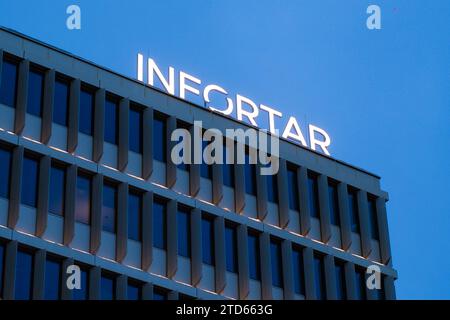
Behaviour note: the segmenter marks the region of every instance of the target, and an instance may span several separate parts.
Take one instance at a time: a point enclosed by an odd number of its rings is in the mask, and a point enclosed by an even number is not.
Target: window
[[[225,229],[225,234],[226,258],[226,267],[227,271],[235,273],[237,273],[238,269],[237,256],[237,243],[236,230],[234,227],[230,226],[226,226]]]
[[[162,162],[166,162],[166,125],[164,120],[163,119],[159,119],[155,117],[154,119],[153,126],[153,155],[154,159],[155,159]]]
[[[245,165],[244,163],[245,169],[245,189],[246,193],[253,195],[256,195],[256,165],[254,164],[250,164],[250,156],[247,152],[245,155]]]
[[[63,215],[64,210],[65,196],[65,169],[54,165],[52,165],[50,173],[50,180],[49,203],[49,212],[58,215]]]
[[[45,266],[45,287],[44,296],[46,300],[57,300],[60,298],[61,284],[61,275],[62,275],[61,271],[62,267],[60,262],[56,260],[51,258],[47,258]]]
[[[277,175],[275,174],[273,175],[267,175],[267,187],[268,197],[268,201],[276,203],[278,202],[278,188]]]
[[[56,79],[55,84],[54,102],[53,115],[53,122],[63,126],[67,126],[68,119],[69,93],[69,84],[64,81]]]
[[[336,287],[337,299],[340,300],[345,300],[347,296],[346,292],[345,271],[345,266],[343,262],[341,261],[336,261],[335,267]]]
[[[365,271],[361,269],[356,269],[355,272],[355,282],[356,296],[357,300],[365,300],[366,298],[366,284]]]
[[[177,220],[178,242],[178,254],[185,257],[190,257],[191,253],[190,240],[190,215],[187,208],[179,208],[177,214]]]
[[[113,300],[115,299],[116,279],[111,275],[106,275],[102,274],[101,279],[101,300]]]
[[[260,271],[260,264],[259,259],[260,255],[259,246],[259,242],[258,235],[250,234],[248,236],[248,244],[249,266],[249,272],[250,278],[256,280],[260,280],[261,276]]]
[[[17,253],[16,267],[15,274],[15,300],[30,300],[32,296],[33,270],[33,255],[30,253],[19,249]]]
[[[41,117],[42,113],[43,92],[44,82],[44,75],[40,72],[34,70],[30,70],[28,82],[27,110],[27,113],[40,117]]]
[[[272,285],[278,287],[283,287],[283,280],[282,259],[281,246],[280,242],[273,240],[270,243],[271,258],[272,276]]]
[[[39,164],[37,160],[28,157],[24,157],[23,166],[22,180],[21,193],[21,203],[28,206],[32,207],[36,207],[37,201],[38,174]]]
[[[72,290],[73,294],[73,300],[87,300],[88,298],[88,292],[89,290],[88,285],[89,281],[89,276],[88,271],[84,268],[80,268],[80,289],[74,289]]]
[[[301,249],[298,249],[294,248],[292,252],[293,256],[292,255],[293,263],[294,287],[295,293],[303,295],[305,295],[305,291],[304,270],[303,257]]]
[[[358,208],[356,191],[353,189],[348,188],[348,204],[351,222],[351,231],[356,233],[360,233],[359,223]]]
[[[153,294],[153,300],[167,300],[167,293],[162,290],[158,288],[155,288]]]
[[[287,174],[288,181],[289,202],[289,209],[299,211],[299,203],[298,201],[299,197],[298,190],[298,186],[297,173],[295,168],[289,168],[289,166],[287,171],[288,175]]]
[[[142,153],[142,138],[143,134],[142,121],[142,112],[135,108],[131,107],[129,114],[129,150],[138,153]]]
[[[128,281],[127,290],[127,300],[141,300],[142,294],[141,286],[139,283],[131,282],[133,281]]]
[[[368,209],[369,213],[370,227],[371,235],[372,239],[379,240],[379,232],[377,216],[376,205],[376,201],[374,198],[370,197],[368,199]]]
[[[232,164],[227,164],[227,157],[230,152],[231,152],[226,145],[224,145],[223,152],[223,163],[222,167],[223,171],[223,184],[226,186],[230,187],[234,187],[234,168]]]
[[[16,103],[17,77],[18,69],[17,64],[11,62],[6,60],[3,60],[1,80],[0,87],[0,103],[10,107],[15,107]]]
[[[81,174],[77,177],[76,206],[75,216],[76,221],[86,224],[90,224],[91,202],[91,197],[92,187],[91,178],[85,175]]]
[[[375,296],[376,300],[384,300],[386,299],[385,295],[384,286],[384,277],[385,277],[382,273],[380,276],[381,281],[381,285],[380,289],[374,289]]]
[[[332,225],[339,226],[340,224],[339,210],[338,197],[337,185],[334,181],[329,181],[328,184],[328,188],[330,216],[330,221]]]
[[[1,242],[0,245],[0,299],[4,298],[3,297],[3,290],[2,292],[3,286],[4,263],[5,259],[5,247]]]
[[[113,185],[107,182],[103,185],[103,194],[102,217],[102,230],[108,232],[115,233],[116,229],[117,202],[117,188]]]
[[[200,173],[201,177],[208,179],[211,179],[212,175],[212,165],[208,165],[205,161],[205,158],[207,158],[209,153],[210,152],[206,152],[206,156],[204,155],[205,153],[206,147],[208,146],[209,142],[205,141],[202,141],[202,159],[200,167]]]
[[[141,228],[142,206],[142,196],[135,192],[130,192],[128,200],[128,236],[129,238],[137,241],[141,241],[142,237],[141,232]]]
[[[317,176],[310,172],[308,172],[308,187],[309,205],[310,213],[311,217],[318,218],[319,220],[320,216],[319,212],[318,193]]]
[[[106,98],[105,105],[105,122],[104,141],[113,144],[118,144],[118,104],[114,100],[110,98]]]
[[[88,135],[92,135],[93,131],[93,121],[94,99],[94,94],[83,89],[82,88],[80,95],[79,123],[79,130],[80,132]]]
[[[325,300],[326,298],[325,280],[324,275],[324,269],[323,260],[322,256],[316,255],[314,257],[314,277],[315,283],[316,299],[319,300]]]
[[[11,168],[11,152],[7,150],[0,148],[0,197],[9,198],[10,174]]]
[[[214,224],[213,220],[206,218],[202,218],[202,247],[203,259],[203,263],[211,265],[214,265]]]
[[[153,246],[157,248],[165,250],[166,248],[166,204],[160,201],[156,200],[153,204]]]

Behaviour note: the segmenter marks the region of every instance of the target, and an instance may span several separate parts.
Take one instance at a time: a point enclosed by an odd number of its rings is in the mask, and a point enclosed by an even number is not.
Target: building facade
[[[394,281],[398,275],[392,264],[385,204],[388,199],[387,193],[381,190],[379,177],[286,140],[280,140],[280,171],[274,176],[261,176],[256,165],[175,165],[170,158],[170,133],[177,128],[192,129],[193,120],[202,120],[204,128],[247,128],[246,124],[180,99],[10,30],[0,30],[0,299],[346,299],[395,299]],[[381,290],[369,290],[366,285],[366,268],[375,264],[381,272]],[[80,267],[80,289],[70,290],[66,285],[71,265]]]

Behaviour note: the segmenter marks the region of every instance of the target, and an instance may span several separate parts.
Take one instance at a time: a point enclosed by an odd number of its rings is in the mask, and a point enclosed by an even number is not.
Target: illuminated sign
[[[267,117],[269,125],[269,131],[273,134],[278,134],[278,130],[275,125],[275,119],[284,117],[282,112],[263,104],[258,105],[250,99],[242,95],[238,94],[232,98],[225,89],[218,85],[214,84],[210,84],[204,85],[201,80],[180,70],[177,77],[179,98],[186,99],[187,92],[194,95],[201,97],[211,110],[227,115],[232,115],[236,108],[236,118],[240,121],[248,120],[250,124],[259,127],[256,120],[261,114],[265,113]],[[326,131],[318,127],[311,124],[308,125],[309,133],[309,145],[307,142],[295,117],[290,116],[282,132],[282,137],[296,142],[313,150],[320,148],[323,153],[329,156],[330,154],[328,150],[331,140]],[[165,77],[153,59],[148,58],[147,63],[147,85],[154,86],[155,74],[167,93],[175,96],[176,82],[175,69],[169,65],[167,77]],[[137,80],[144,82],[144,56],[138,53],[137,62]],[[224,106],[210,106],[212,94],[221,95],[224,99]]]

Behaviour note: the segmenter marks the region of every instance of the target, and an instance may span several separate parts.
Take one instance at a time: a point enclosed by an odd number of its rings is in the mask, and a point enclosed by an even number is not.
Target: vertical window
[[[117,188],[112,184],[105,182],[103,188],[103,194],[102,217],[102,230],[110,232],[115,234],[116,228],[117,204]]]
[[[45,287],[44,296],[46,300],[57,300],[60,298],[61,280],[61,263],[53,259],[47,258],[45,266]]]
[[[39,72],[34,70],[30,70],[28,82],[27,108],[27,113],[40,117],[41,117],[42,113],[43,90],[44,84],[44,75]]]
[[[157,288],[155,288],[153,294],[153,300],[167,300],[167,296],[166,292],[163,291]]]
[[[281,246],[280,242],[272,240],[270,243],[271,258],[272,276],[272,285],[278,287],[283,287],[283,278],[282,261]]]
[[[260,280],[261,276],[260,271],[260,265],[259,256],[260,258],[259,242],[258,235],[250,234],[248,236],[248,244],[249,266],[249,274],[250,278],[256,280]]]
[[[93,93],[87,91],[82,89],[80,94],[79,119],[79,130],[80,132],[88,135],[92,135],[93,129],[93,119],[94,101],[94,97]]]
[[[129,281],[127,287],[127,300],[141,300],[142,294],[141,286],[140,284]]]
[[[372,239],[379,240],[379,232],[377,215],[376,206],[376,201],[374,198],[370,197],[368,199],[368,206],[370,225],[371,235]]]
[[[138,153],[142,153],[142,137],[143,133],[142,124],[142,112],[138,109],[131,107],[129,114],[129,149],[134,152]]]
[[[17,76],[18,70],[17,64],[4,60],[3,60],[1,80],[0,87],[0,103],[10,107],[15,107],[16,101],[17,80]]]
[[[295,293],[303,295],[305,295],[305,291],[304,270],[303,258],[302,251],[299,249],[293,249],[292,254],[293,264],[294,286]]]
[[[318,300],[325,300],[326,298],[325,280],[324,275],[324,270],[323,259],[320,255],[315,255],[314,258],[314,271],[316,298]]]
[[[52,165],[50,173],[50,180],[49,203],[49,212],[58,215],[63,215],[64,210],[65,190],[65,169],[54,165]]]
[[[268,201],[276,203],[278,202],[278,189],[277,174],[272,174],[274,175],[267,175],[267,187],[268,197]]]
[[[153,153],[154,159],[155,159],[162,162],[166,162],[166,125],[164,120],[162,119],[154,118],[153,125]]]
[[[309,205],[310,213],[311,217],[318,218],[318,220],[320,216],[319,212],[318,193],[317,176],[310,172],[308,174],[308,187]]]
[[[142,206],[142,196],[135,192],[130,192],[128,200],[128,236],[129,238],[140,242],[142,238],[141,233],[141,228]]]
[[[332,225],[339,226],[340,224],[339,210],[338,197],[337,186],[336,182],[328,181],[328,194],[330,213],[330,221]]]
[[[88,272],[85,268],[80,268],[80,289],[74,289],[72,290],[73,294],[73,300],[87,300],[88,298],[88,293],[89,289],[88,286],[89,280],[88,282],[89,277]]]
[[[200,167],[200,173],[201,177],[208,179],[211,179],[212,175],[212,165],[208,165],[205,161],[205,158],[208,157],[209,152],[206,152],[206,157],[205,154],[205,150],[209,143],[206,141],[202,141],[202,161]]]
[[[36,207],[37,202],[37,198],[38,176],[39,164],[37,160],[28,157],[24,157],[22,175],[21,198],[21,203],[32,207]]]
[[[345,300],[347,296],[346,293],[345,271],[344,263],[340,261],[336,261],[335,267],[336,287],[337,299],[340,300]]]
[[[88,224],[90,223],[91,203],[91,193],[92,185],[90,177],[83,175],[78,175],[77,180],[76,203],[76,208],[75,215],[76,221],[83,223]]]
[[[56,79],[55,84],[54,102],[53,115],[53,122],[63,126],[67,126],[68,119],[69,93],[69,84],[61,80]]]
[[[33,255],[30,253],[19,249],[17,253],[16,267],[15,274],[15,300],[31,300],[32,289],[33,275]]]
[[[157,248],[165,250],[166,248],[166,204],[158,201],[154,201],[153,206],[153,246]]]
[[[227,271],[235,273],[237,273],[238,268],[237,257],[237,243],[236,230],[234,227],[230,226],[226,226],[225,229],[225,234],[226,258],[226,267]]]
[[[360,232],[359,221],[358,208],[356,191],[353,189],[348,188],[348,204],[351,222],[351,228],[352,232],[358,233]]]
[[[118,144],[118,104],[112,99],[106,97],[105,106],[105,118],[104,123],[105,121],[104,129],[105,127],[104,136],[104,141],[113,144]]]
[[[0,299],[4,298],[3,297],[3,277],[4,271],[3,273],[4,268],[5,254],[5,247],[1,242],[0,245]]]
[[[366,281],[365,274],[364,270],[360,269],[356,269],[355,272],[355,282],[356,296],[357,300],[366,300]]]
[[[288,182],[289,202],[289,209],[299,211],[299,203],[298,201],[299,197],[298,190],[298,186],[297,173],[295,168],[288,168],[287,172],[288,174]]]
[[[115,295],[116,283],[115,278],[111,275],[102,275],[101,278],[101,300],[113,300],[115,299]]]
[[[10,174],[11,168],[11,152],[7,150],[0,148],[0,197],[9,198]]]
[[[227,157],[231,152],[228,147],[224,144],[223,153],[223,163],[222,167],[223,171],[223,184],[226,186],[230,187],[234,187],[234,168],[232,164],[227,164]]]
[[[179,208],[177,214],[177,220],[178,242],[178,254],[185,257],[190,257],[191,253],[190,240],[190,215],[187,209],[183,208]]]
[[[245,169],[245,189],[246,193],[253,195],[256,195],[256,165],[254,164],[250,164],[250,156],[247,152],[245,155],[245,165],[244,163]]]
[[[211,265],[214,265],[214,224],[213,220],[206,218],[202,218],[202,243],[203,263]]]

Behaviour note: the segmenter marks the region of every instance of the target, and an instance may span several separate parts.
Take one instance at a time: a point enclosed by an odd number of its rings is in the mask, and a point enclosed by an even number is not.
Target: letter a
[[[67,7],[66,13],[71,15],[67,18],[66,23],[66,25],[69,30],[77,29],[81,29],[81,11],[79,6],[77,5],[71,5]]]
[[[377,30],[381,29],[381,10],[379,6],[377,5],[369,5],[367,9],[367,14],[371,14],[367,19],[366,24],[368,29],[370,30],[377,29]]]
[[[71,275],[67,278],[66,284],[68,289],[70,290],[77,289],[81,289],[81,272],[79,266],[75,265],[71,265],[67,267],[67,269],[66,273]]]

